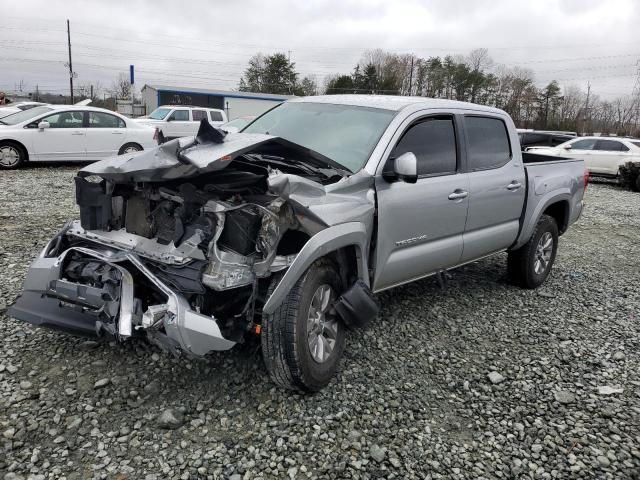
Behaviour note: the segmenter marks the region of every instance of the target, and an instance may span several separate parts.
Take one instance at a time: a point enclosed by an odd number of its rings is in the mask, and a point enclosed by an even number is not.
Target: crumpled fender
[[[297,255],[295,259],[265,304],[262,310],[263,314],[272,314],[277,309],[298,280],[314,261],[334,251],[347,246],[356,246],[358,277],[369,286],[367,258],[368,254],[368,237],[366,227],[362,222],[349,222],[329,227],[322,230],[309,239]]]

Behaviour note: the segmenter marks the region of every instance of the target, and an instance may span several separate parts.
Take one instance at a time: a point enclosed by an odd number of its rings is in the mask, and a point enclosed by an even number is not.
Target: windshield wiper
[[[0,124],[7,125],[8,125],[8,124],[4,122],[1,120],[0,119]]]
[[[258,153],[245,155],[245,157],[288,168],[296,168],[310,174],[317,174],[319,173],[327,178],[331,178],[332,175],[328,172],[344,177],[349,174],[342,169],[343,168],[337,169],[332,166],[321,166],[294,158],[286,158],[274,155]]]

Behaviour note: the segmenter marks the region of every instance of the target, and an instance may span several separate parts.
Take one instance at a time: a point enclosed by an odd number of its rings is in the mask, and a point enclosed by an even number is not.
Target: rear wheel
[[[319,390],[329,383],[336,371],[344,350],[345,340],[345,328],[333,311],[332,305],[341,291],[340,278],[333,263],[325,259],[320,259],[311,266],[293,287],[283,302],[273,314],[263,316],[261,337],[263,356],[267,369],[273,381],[282,388],[311,392]],[[269,291],[274,291],[277,281],[273,281]]]
[[[128,154],[138,152],[143,150],[142,146],[138,144],[134,143],[127,143],[121,147],[118,153],[118,155]]]
[[[529,241],[518,250],[510,251],[508,255],[508,272],[511,280],[520,287],[531,289],[536,288],[544,282],[551,270],[556,256],[558,243],[558,229],[554,218],[544,214],[540,219]]]
[[[20,145],[10,142],[0,142],[0,169],[15,169],[22,165],[26,160],[27,156],[25,151]]]

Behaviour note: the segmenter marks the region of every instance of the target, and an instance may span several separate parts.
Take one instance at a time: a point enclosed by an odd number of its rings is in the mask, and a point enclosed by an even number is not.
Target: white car
[[[213,126],[218,127],[227,122],[227,115],[223,110],[200,107],[167,105],[158,107],[149,116],[133,119],[137,123],[150,126],[156,128],[168,139],[189,136],[195,136],[198,130],[201,120],[205,119]]]
[[[12,103],[5,106],[0,107],[0,119],[13,114],[16,113],[40,106],[46,105],[45,103],[37,102],[18,102],[16,103]]]
[[[528,152],[580,159],[584,160],[586,166],[590,173],[596,176],[609,177],[617,177],[621,166],[628,162],[640,162],[640,140],[635,139],[612,137],[580,137],[561,144],[555,147],[530,147],[525,150]]]
[[[10,169],[18,167],[27,161],[98,161],[118,154],[129,153],[155,147],[157,143],[154,138],[155,130],[109,110],[81,105],[49,105],[32,108],[0,119],[0,169]]]

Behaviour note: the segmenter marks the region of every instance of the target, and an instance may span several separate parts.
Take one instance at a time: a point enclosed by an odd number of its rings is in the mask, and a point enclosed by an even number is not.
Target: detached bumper
[[[145,333],[152,342],[170,350],[180,350],[195,356],[202,356],[211,351],[229,350],[236,343],[224,338],[215,319],[192,310],[186,299],[169,288],[147,269],[135,254],[107,249],[93,249],[74,247],[65,251],[58,257],[45,257],[44,252],[32,263],[25,280],[23,293],[9,310],[9,316],[35,325],[59,330],[69,333],[86,336],[95,336],[108,333],[120,340],[125,340],[135,332]],[[87,285],[71,282],[60,277],[66,256],[72,252],[76,252],[104,263],[118,270],[120,274],[119,291],[114,293]],[[165,303],[148,306],[145,312],[140,311],[140,302],[136,297],[136,287],[133,274],[145,276],[160,294],[166,298]]]

